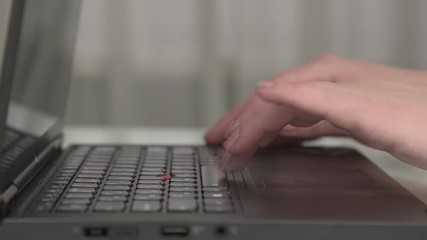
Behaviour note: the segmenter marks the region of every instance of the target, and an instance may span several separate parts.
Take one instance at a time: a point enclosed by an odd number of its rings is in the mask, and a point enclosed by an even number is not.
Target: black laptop
[[[11,11],[0,85],[0,136],[2,141],[0,159],[0,240],[21,239],[211,239],[403,239],[408,240],[427,239],[427,217],[426,206],[368,160],[352,149],[334,148],[267,148],[258,152],[249,166],[240,172],[225,173],[218,170],[218,162],[223,150],[215,146],[183,146],[96,145],[74,145],[65,149],[61,146],[63,118],[69,83],[74,41],[76,34],[80,0],[13,0]]]

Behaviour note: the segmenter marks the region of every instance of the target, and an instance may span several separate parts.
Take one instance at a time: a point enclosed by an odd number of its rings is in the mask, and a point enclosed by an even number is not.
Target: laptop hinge
[[[15,185],[11,184],[2,194],[0,197],[0,219],[3,219],[5,216],[7,212],[7,209],[8,205],[17,193],[18,192],[18,188]]]
[[[60,148],[62,142],[62,138],[58,138],[53,141],[41,152],[36,156],[35,156],[33,161],[14,179],[13,184],[14,185],[20,190],[25,186],[44,165],[48,160],[48,155],[54,150]]]
[[[50,143],[41,153],[34,157],[34,160],[18,175],[10,185],[2,194],[0,197],[0,218],[3,218],[7,212],[9,205],[14,198],[26,185],[38,172],[47,162],[49,159],[48,155],[53,151],[60,148],[62,142],[62,138],[58,138]]]

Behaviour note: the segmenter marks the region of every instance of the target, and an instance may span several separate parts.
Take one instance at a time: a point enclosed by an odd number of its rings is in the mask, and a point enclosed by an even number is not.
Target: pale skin
[[[389,152],[401,160],[427,170],[427,72],[402,69],[352,60],[328,55],[321,58],[308,65],[289,70],[273,79],[260,82],[254,94],[248,99],[234,108],[222,118],[205,135],[208,144],[224,144],[225,152],[221,160],[221,168],[228,171],[234,171],[244,167],[258,148],[271,144],[286,143],[294,139],[311,139],[323,136],[346,136],[351,137],[368,146]]]

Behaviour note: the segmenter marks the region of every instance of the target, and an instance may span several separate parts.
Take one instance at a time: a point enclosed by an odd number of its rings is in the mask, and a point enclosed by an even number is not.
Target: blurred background
[[[205,127],[212,124],[231,107],[253,92],[257,81],[270,78],[289,68],[309,62],[321,55],[328,53],[398,66],[419,69],[427,69],[427,0],[299,0],[178,0],[83,0],[79,31],[77,39],[73,79],[67,112],[67,124],[74,125],[133,126],[156,127]]]

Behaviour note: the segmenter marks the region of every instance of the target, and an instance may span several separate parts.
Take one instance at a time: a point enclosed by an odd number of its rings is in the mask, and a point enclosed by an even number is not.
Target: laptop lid
[[[5,131],[12,130],[26,136],[30,136],[35,140],[32,144],[24,149],[23,153],[12,160],[7,161],[0,158],[0,194],[4,192],[11,184],[15,184],[15,179],[32,164],[37,161],[36,156],[43,152],[47,146],[61,135],[61,130],[70,80],[74,42],[76,36],[80,0],[14,0],[12,3],[5,47],[0,85],[0,135],[4,136]]]

